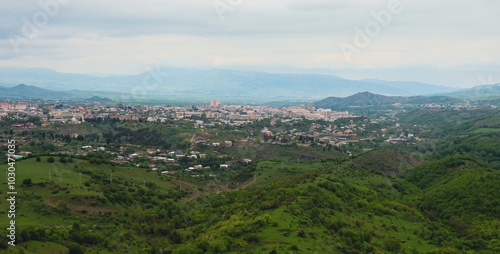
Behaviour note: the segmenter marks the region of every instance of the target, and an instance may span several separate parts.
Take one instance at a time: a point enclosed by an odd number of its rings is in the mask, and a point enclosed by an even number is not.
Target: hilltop
[[[74,96],[65,92],[58,92],[34,86],[27,85],[23,84],[18,85],[13,87],[0,87],[0,91],[1,95],[0,96],[4,98],[11,98],[34,99],[38,99],[43,98],[47,99],[54,98],[71,98]]]
[[[492,84],[476,86],[472,88],[467,89],[463,89],[456,91],[445,93],[441,93],[438,95],[453,97],[462,99],[477,100],[484,100],[493,99],[493,98],[498,100],[500,97],[500,83]]]
[[[346,110],[350,108],[361,107],[386,107],[399,108],[396,104],[405,105],[413,105],[436,104],[457,104],[466,103],[463,100],[444,96],[434,96],[430,97],[418,96],[409,97],[393,96],[387,96],[378,94],[374,94],[366,91],[342,98],[336,97],[329,97],[320,101],[313,103],[314,106],[320,108],[329,108],[339,110]]]
[[[108,102],[113,102],[112,100],[106,97],[92,96],[91,98],[85,99],[86,101],[93,102],[105,103]]]
[[[0,98],[19,99],[40,99],[59,100],[63,99],[66,100],[100,102],[112,102],[112,100],[107,97],[103,97],[97,96],[102,94],[119,98],[121,97],[121,94],[117,93],[104,92],[100,91],[84,91],[80,90],[62,91],[56,91],[39,87],[37,86],[22,84],[20,84],[13,87],[6,87],[0,86]],[[89,98],[86,96],[92,96]]]

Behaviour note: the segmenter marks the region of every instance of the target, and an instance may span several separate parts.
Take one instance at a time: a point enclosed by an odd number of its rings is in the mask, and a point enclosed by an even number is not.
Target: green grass
[[[33,158],[17,162],[19,202],[16,221],[19,231],[31,225],[38,228],[59,227],[69,228],[75,221],[99,233],[107,240],[107,244],[84,245],[88,253],[110,253],[114,251],[137,253],[155,244],[171,249],[190,247],[206,239],[214,246],[220,246],[221,241],[228,238],[246,245],[240,249],[232,245],[231,253],[268,253],[274,249],[279,253],[337,253],[354,252],[367,253],[377,249],[384,252],[386,239],[393,239],[402,245],[401,253],[412,253],[408,246],[422,254],[437,249],[434,233],[440,230],[444,236],[453,234],[445,220],[439,221],[429,221],[418,207],[423,194],[422,190],[398,177],[359,167],[351,160],[298,161],[275,160],[254,162],[256,181],[241,191],[224,192],[217,195],[197,198],[212,191],[203,189],[205,182],[179,176],[161,176],[149,169],[106,164],[92,164],[85,160],[74,159],[73,163],[48,163],[43,156],[40,163]],[[56,244],[32,241],[21,244],[26,253],[67,253],[64,240]],[[167,232],[150,234],[138,230],[149,225],[160,225],[180,234],[183,242],[174,244]],[[43,204],[54,206],[60,201],[66,201],[72,208],[71,212],[57,212],[51,207],[38,208]],[[176,191],[180,183],[184,192],[195,192],[191,197],[177,196],[175,203],[166,203],[172,196],[164,197]],[[109,194],[110,190],[122,197],[132,196],[134,202],[112,203],[118,199]],[[155,191],[142,186],[144,179],[159,186]],[[154,215],[178,206],[179,210],[164,214],[158,219]],[[415,168],[421,170],[429,168],[435,171],[436,162]],[[90,171],[94,177],[82,173],[82,184],[78,179],[81,168]],[[30,187],[21,185],[22,179],[31,178],[33,183]],[[91,205],[94,200],[104,196],[108,198],[105,202]],[[108,183],[105,177],[113,173],[114,184]],[[0,213],[7,210],[7,203],[1,201]],[[98,211],[110,211],[110,215],[99,214]],[[8,253],[17,253],[15,248],[9,248]],[[48,180],[48,170],[54,175]],[[145,200],[154,198],[154,203]],[[89,210],[84,215],[80,210]],[[177,222],[184,223],[175,228]],[[7,186],[4,180],[2,186]]]
[[[74,163],[60,163],[58,157],[54,157],[56,161],[53,163],[47,163],[47,156],[41,157],[41,162],[37,162],[34,158],[18,161],[16,163],[16,182],[19,187],[23,180],[29,178],[35,183],[49,181],[49,171],[50,173],[50,180],[56,184],[60,183],[80,185],[80,175],[79,170],[88,169],[101,171],[107,174],[112,174],[114,178],[119,177],[129,179],[138,184],[142,185],[144,181],[155,183],[162,190],[167,191],[173,189],[174,187],[161,178],[156,171],[146,168],[140,168],[117,166],[106,164],[92,164],[85,160],[73,159]],[[91,176],[81,173],[81,185],[91,178]],[[0,180],[0,184],[6,184],[6,178],[4,177]],[[0,165],[0,170],[4,170],[8,167],[5,165]],[[88,193],[84,191],[79,194],[93,194],[92,192]]]
[[[30,178],[34,182],[42,182],[49,181],[49,172],[50,174],[50,181],[73,184],[79,183],[79,173],[75,169],[74,165],[83,165],[82,161],[75,160],[75,163],[63,163],[59,162],[58,157],[55,157],[56,161],[53,163],[47,163],[47,157],[42,157],[42,162],[36,162],[35,158],[17,161],[15,165],[16,171],[16,184],[21,185],[23,180]],[[83,174],[81,179],[82,183],[90,179],[88,175]],[[2,177],[1,184],[6,184],[6,179]],[[0,169],[5,170],[7,166],[1,164]]]
[[[258,163],[257,170],[254,172],[257,176],[255,185],[266,185],[276,180],[285,178],[304,173],[310,171],[321,169],[323,165],[318,162],[310,163],[312,162],[302,162],[276,161],[263,161]]]
[[[61,163],[56,157],[56,162],[52,163],[47,162],[47,157],[41,157],[41,162],[36,162],[35,158],[17,161],[15,165],[16,169],[16,190],[18,193],[18,199],[21,200],[31,197],[33,203],[42,203],[54,206],[61,201],[65,201],[71,206],[75,207],[75,212],[85,210],[97,209],[90,205],[95,198],[103,197],[102,193],[84,185],[84,183],[90,179],[89,175],[82,173],[80,183],[80,174],[77,170],[88,169],[97,170],[112,174],[114,178],[131,179],[138,184],[142,185],[144,181],[156,183],[160,190],[166,191],[174,189],[174,186],[164,181],[155,173],[148,173],[148,169],[144,169],[116,166],[112,166],[105,164],[91,164],[87,161],[74,159],[74,163]],[[22,226],[56,224],[66,225],[73,222],[66,220],[72,216],[43,215],[35,211],[33,207],[24,202],[19,202],[17,209],[17,218]],[[106,211],[110,211],[123,210],[123,208],[108,203],[99,205],[99,209]],[[22,184],[23,180],[28,178],[32,180],[32,186],[26,186]],[[7,211],[8,207],[8,203],[2,202],[0,206],[1,211]],[[7,182],[4,176],[0,182],[3,189],[7,189]],[[1,165],[0,170],[5,170],[8,165]],[[44,186],[38,185],[43,182]]]
[[[55,163],[47,163],[47,157],[41,157],[41,162],[36,162],[35,158],[16,161],[16,189],[17,193],[16,214],[16,229],[18,233],[28,227],[62,227],[67,228],[75,222],[88,225],[105,225],[99,212],[128,213],[141,212],[143,208],[140,203],[129,205],[114,204],[108,201],[103,204],[97,201],[95,205],[91,203],[105,197],[100,190],[101,186],[86,186],[85,184],[91,177],[87,174],[81,173],[81,184],[79,170],[93,170],[107,174],[113,174],[118,189],[126,189],[130,187],[141,189],[144,181],[156,183],[158,188],[156,192],[165,193],[176,188],[178,180],[174,179],[174,185],[166,181],[156,173],[149,169],[115,166],[107,164],[92,164],[85,160],[73,159],[74,163],[60,163],[58,156]],[[62,245],[48,242],[29,241],[25,242],[14,248],[9,248],[7,253],[16,253],[21,248],[27,253],[68,253],[68,249]],[[115,248],[122,250],[126,249],[135,252],[139,250],[121,242],[120,237],[125,231],[119,227],[111,230],[112,234],[105,237],[115,244]],[[62,201],[67,203],[71,211],[62,213],[55,211],[55,206]],[[104,251],[101,247],[86,246],[88,253],[113,253]],[[0,200],[0,216],[5,217],[8,210],[8,203]],[[0,183],[3,194],[8,187],[4,176]],[[23,185],[22,181],[28,178],[32,180],[32,185]],[[196,184],[186,182],[185,185],[196,187]],[[5,170],[8,165],[1,165],[0,170]],[[136,185],[129,185],[133,181]],[[51,175],[49,181],[49,170]]]
[[[324,228],[320,227],[308,227],[299,223],[301,217],[290,214],[284,206],[270,212],[272,219],[276,224],[266,228],[257,234],[261,242],[270,244],[262,244],[256,249],[256,253],[268,253],[275,248],[279,253],[282,251],[289,250],[294,245],[301,245],[297,253],[315,253],[318,251],[324,250],[322,244],[322,239],[316,237],[312,237],[312,235],[318,236],[321,235]],[[304,230],[306,233],[306,237],[299,237],[298,230]]]
[[[22,253],[29,254],[64,254],[68,253],[69,249],[66,247],[62,245],[56,243],[48,242],[33,241],[29,241],[29,242],[19,244],[14,248],[9,248],[6,252],[6,254],[15,253],[21,253],[20,250],[24,250],[24,252]]]
[[[325,245],[324,242],[335,242],[340,240],[330,236],[325,227],[318,225],[310,225],[303,217],[290,214],[284,206],[269,212],[274,223],[257,234],[261,243],[271,243],[269,244],[262,244],[256,248],[256,253],[268,253],[272,250],[283,251],[293,251],[293,245],[301,246],[296,253],[339,253],[336,245]],[[374,232],[371,242],[382,246],[384,239],[392,237],[399,241],[406,240],[401,244],[403,249],[411,248],[423,253],[437,249],[437,246],[430,244],[420,238],[419,233],[426,226],[425,222],[420,221],[416,222],[408,221],[404,217],[396,216],[374,216],[369,218],[366,213],[360,212],[356,212],[349,216],[342,212],[327,216],[334,220],[339,220],[350,223],[346,228],[354,232],[360,233],[364,231]],[[298,230],[302,230],[306,233],[306,237],[299,237]],[[285,232],[290,232],[286,236]]]

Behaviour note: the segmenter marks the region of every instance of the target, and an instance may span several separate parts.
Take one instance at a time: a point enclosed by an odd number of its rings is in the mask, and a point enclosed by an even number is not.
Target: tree
[[[7,241],[3,240],[1,241],[0,242],[0,249],[7,249],[8,246]]]
[[[41,162],[41,158],[40,157],[36,157],[36,162]]]
[[[457,232],[461,232],[465,231],[468,227],[467,223],[463,222],[458,216],[451,216],[448,221],[448,225],[449,225]]]
[[[47,162],[52,163],[56,160],[52,157],[49,157],[47,160]]]
[[[395,252],[399,251],[401,249],[401,245],[398,240],[397,240],[393,238],[388,238],[384,241],[384,245],[387,250]]]
[[[306,236],[306,234],[304,230],[303,229],[299,229],[297,232],[298,236],[302,238],[305,238]]]
[[[80,231],[81,228],[79,223],[78,222],[74,222],[72,226],[72,230],[77,231],[77,232]]]
[[[31,185],[32,181],[29,177],[28,179],[24,179],[22,183],[24,185]]]
[[[60,212],[65,213],[63,212],[67,212],[71,209],[68,207],[68,203],[64,201],[61,201],[56,207],[56,209]]]
[[[174,231],[169,237],[172,242],[176,244],[178,244],[182,243],[183,240],[181,235],[176,231]]]
[[[83,248],[78,244],[76,243],[71,243],[67,246],[69,249],[69,254],[83,254],[84,252]]]

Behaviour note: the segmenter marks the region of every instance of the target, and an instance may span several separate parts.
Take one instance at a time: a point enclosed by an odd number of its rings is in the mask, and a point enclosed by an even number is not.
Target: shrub
[[[251,234],[247,236],[246,241],[250,243],[258,243],[259,241],[258,237],[256,236],[258,235],[252,234]]]
[[[461,232],[465,231],[468,227],[467,223],[463,222],[458,216],[451,216],[448,221],[448,225],[452,227],[454,231],[459,232]],[[23,183],[24,185],[24,182]]]
[[[401,244],[396,239],[392,238],[388,238],[384,241],[384,245],[387,250],[395,252],[399,251],[401,248]]]
[[[303,229],[299,229],[297,232],[298,236],[302,238],[305,238],[306,236],[306,234],[304,230]]]
[[[69,254],[83,254],[84,252],[83,248],[78,244],[76,243],[71,243],[67,246],[69,250]]]
[[[67,202],[63,201],[61,201],[56,207],[56,209],[60,212],[67,212],[71,209],[68,206]]]
[[[56,160],[52,157],[49,157],[47,160],[47,162],[52,163]]]

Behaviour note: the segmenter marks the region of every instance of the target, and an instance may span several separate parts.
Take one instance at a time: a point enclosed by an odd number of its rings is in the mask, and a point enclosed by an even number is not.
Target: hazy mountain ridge
[[[412,95],[427,95],[429,94],[429,90],[435,91],[442,90],[441,93],[446,93],[451,91],[452,90],[459,90],[456,88],[452,88],[444,86],[440,86],[432,85],[424,83],[411,81],[388,81],[376,79],[365,79],[361,80],[361,81],[373,83],[382,84],[395,88],[403,89],[407,90],[412,91],[416,88],[421,89],[417,91]],[[439,93],[441,92],[437,92],[435,93]]]
[[[369,92],[362,92],[354,95],[343,98],[335,97],[329,97],[314,103],[313,105],[316,107],[324,108],[343,109],[351,107],[360,107],[383,106],[391,106],[396,103],[403,104],[417,104],[415,105],[435,103],[448,104],[463,103],[466,101],[459,99],[450,97],[442,96],[432,96],[428,97],[420,96],[405,97],[399,96],[386,96],[378,94],[374,94]]]
[[[31,86],[23,84],[18,85],[13,87],[4,87],[0,86],[0,97],[7,98],[12,98],[35,99],[50,99],[71,98],[75,97],[72,94],[64,92],[58,92],[34,86]]]
[[[452,92],[437,94],[440,95],[448,96],[452,97],[464,99],[478,99],[485,98],[500,97],[500,83],[496,83],[498,84],[494,84],[482,85],[467,89],[464,89]]]
[[[437,86],[414,82],[404,82],[373,80],[348,80],[334,75],[278,73],[272,73],[249,71],[223,70],[219,69],[203,70],[176,68],[158,69],[135,75],[128,75],[104,77],[95,77],[90,75],[62,73],[53,70],[40,68],[34,69],[8,67],[10,68],[0,68],[0,83],[12,86],[21,83],[33,85],[52,90],[65,91],[84,88],[89,91],[96,90],[108,92],[117,92],[136,95],[150,99],[159,99],[167,96],[207,98],[225,97],[230,98],[241,98],[245,100],[259,99],[276,100],[298,99],[303,100],[315,100],[323,98],[327,95],[333,95],[342,97],[365,91],[392,96],[406,96],[417,95],[424,91],[428,93],[438,93],[456,91],[456,88]]]
[[[103,97],[104,94],[111,95],[119,95],[116,93],[108,93],[96,91],[84,91],[74,90],[65,92],[61,91],[54,91],[34,86],[22,84],[12,87],[6,87],[0,86],[0,98],[25,99],[60,99],[79,100],[83,100],[101,102],[111,102],[112,100],[106,97]]]
[[[106,97],[94,96],[92,97],[87,99],[87,101],[96,102],[112,102],[112,100]]]

